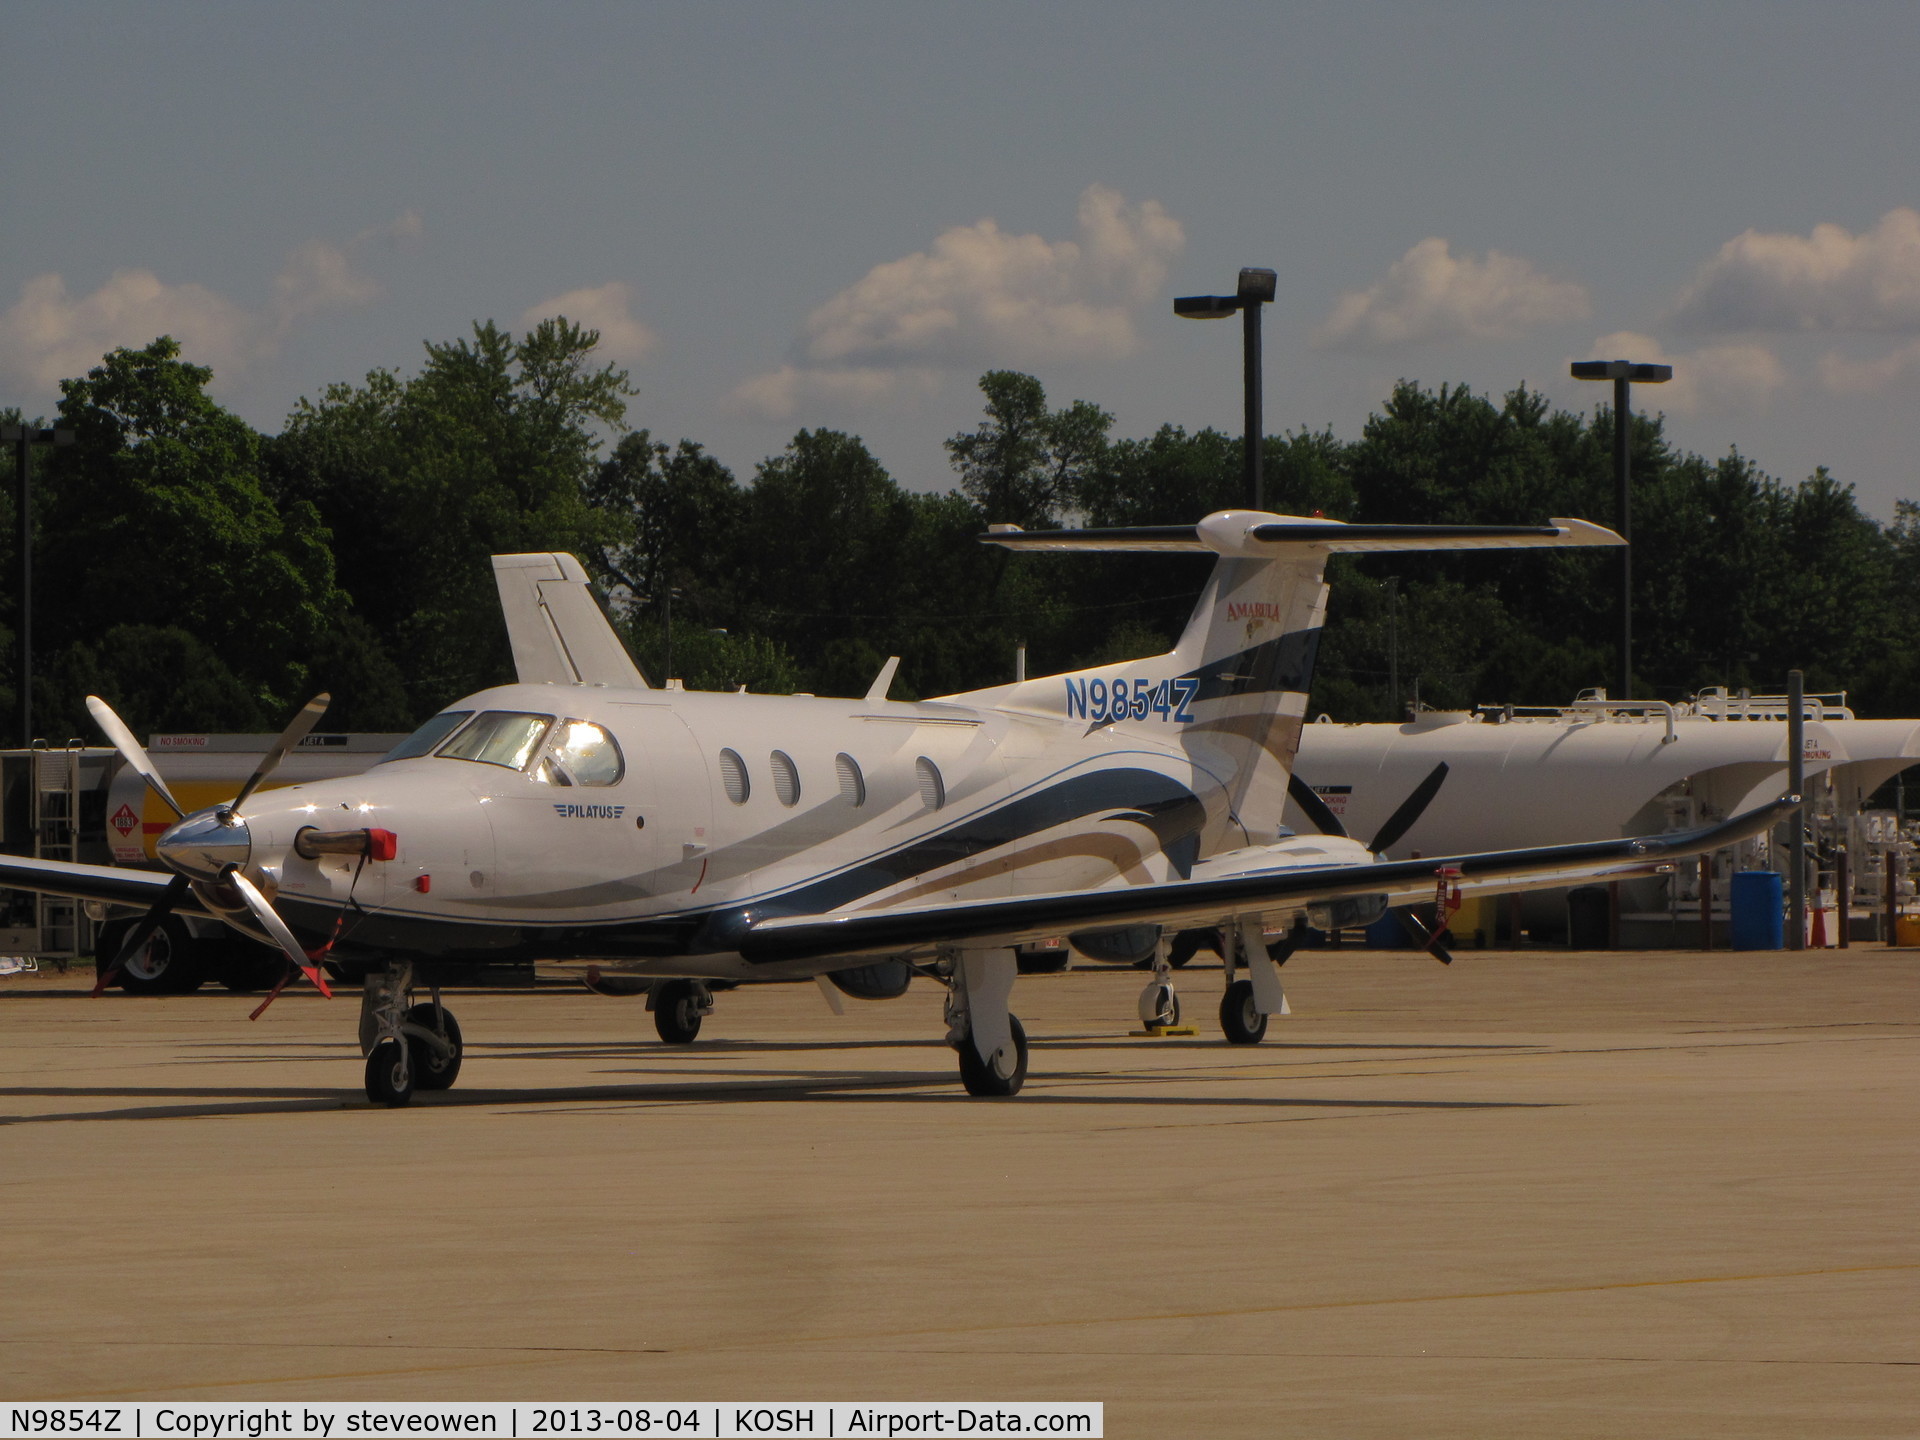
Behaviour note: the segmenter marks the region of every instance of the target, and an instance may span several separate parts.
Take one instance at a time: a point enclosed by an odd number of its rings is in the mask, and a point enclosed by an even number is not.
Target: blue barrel
[[[1779,873],[1769,870],[1735,872],[1731,878],[1730,902],[1731,918],[1731,944],[1733,950],[1781,950],[1784,944],[1783,878]]]

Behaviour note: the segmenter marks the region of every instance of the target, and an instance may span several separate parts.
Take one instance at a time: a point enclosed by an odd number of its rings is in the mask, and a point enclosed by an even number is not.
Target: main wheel
[[[119,984],[129,993],[144,995],[192,993],[207,979],[205,958],[183,922],[170,915],[156,929],[145,946],[127,959],[120,972]],[[116,953],[131,927],[116,933],[114,948]],[[111,963],[114,954],[108,952],[105,963]]]
[[[704,1018],[696,988],[690,980],[671,980],[663,983],[656,992],[654,1014],[656,1030],[661,1040],[671,1044],[690,1044],[697,1038]]]
[[[442,1057],[428,1041],[416,1036],[407,1036],[414,1084],[420,1091],[445,1090],[453,1085],[460,1071],[463,1055],[463,1043],[460,1028],[452,1012],[441,1007],[445,1025],[445,1036],[451,1048],[451,1054]],[[436,1029],[435,1007],[431,1002],[418,1004],[409,1009],[405,1018],[407,1022],[430,1031]]]
[[[1267,1029],[1268,1017],[1257,1009],[1251,980],[1238,979],[1228,986],[1221,1002],[1219,1014],[1222,1029],[1228,1041],[1235,1044],[1256,1044],[1263,1039]]]
[[[1018,1018],[1010,1015],[1009,1022],[1016,1055],[1016,1063],[1010,1075],[1001,1076],[990,1063],[980,1058],[970,1034],[963,1039],[958,1049],[959,1068],[963,1085],[969,1095],[977,1097],[1007,1097],[1017,1094],[1022,1087],[1027,1073],[1029,1048],[1024,1029]]]
[[[407,1063],[409,1058],[406,1051],[399,1042],[390,1037],[377,1043],[367,1057],[365,1072],[365,1091],[371,1103],[392,1108],[404,1107],[412,1100],[415,1087],[415,1073]]]

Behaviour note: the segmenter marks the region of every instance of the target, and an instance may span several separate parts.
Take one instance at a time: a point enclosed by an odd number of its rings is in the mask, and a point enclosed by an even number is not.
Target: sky
[[[417,369],[424,342],[455,340],[489,317],[517,331],[554,312],[594,326],[635,387],[629,423],[705,445],[744,477],[803,426],[853,430],[912,489],[953,484],[941,440],[979,422],[981,372],[1010,367],[1038,375],[1056,405],[1087,398],[1115,414],[1115,434],[1241,424],[1239,327],[1176,318],[1174,295],[1232,290],[1240,266],[1274,268],[1279,292],[1265,316],[1265,428],[1355,435],[1400,378],[1500,395],[1522,383],[1571,408],[1599,404],[1607,388],[1568,379],[1568,362],[1589,357],[1671,362],[1673,382],[1635,390],[1679,446],[1715,457],[1733,446],[1788,482],[1827,465],[1881,519],[1920,488],[1920,189],[1920,8],[1908,3],[1323,4],[729,3],[88,4],[6,0],[7,79],[0,87],[0,402],[39,415],[108,349],[170,333],[215,374],[214,395],[264,431],[278,432],[296,401],[378,368]]]

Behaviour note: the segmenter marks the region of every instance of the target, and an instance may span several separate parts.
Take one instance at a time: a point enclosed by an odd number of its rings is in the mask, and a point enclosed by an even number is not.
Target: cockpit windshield
[[[553,717],[528,713],[488,711],[480,713],[436,752],[442,757],[494,764],[517,770],[525,767],[553,722]]]
[[[380,763],[421,756],[429,753],[451,732],[472,715],[471,711],[452,711],[435,715],[384,756]]]

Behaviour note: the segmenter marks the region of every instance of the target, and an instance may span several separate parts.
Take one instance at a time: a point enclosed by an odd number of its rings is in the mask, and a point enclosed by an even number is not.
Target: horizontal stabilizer
[[[1546,526],[1351,524],[1319,518],[1229,511],[1213,514],[1196,525],[1026,531],[1014,526],[993,526],[983,541],[1018,550],[1205,552],[1252,557],[1284,558],[1288,553],[1349,553],[1513,548],[1615,546],[1627,543],[1615,532],[1583,520],[1556,518]]]

